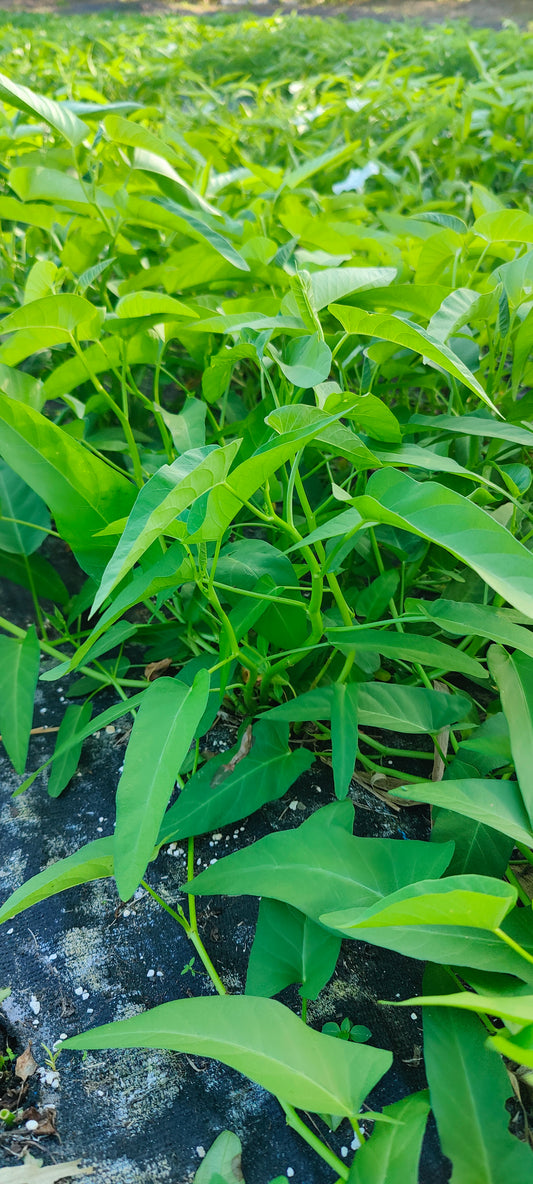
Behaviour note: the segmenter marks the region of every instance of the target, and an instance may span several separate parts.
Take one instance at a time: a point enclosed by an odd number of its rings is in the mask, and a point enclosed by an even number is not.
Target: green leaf
[[[172,679],[160,678],[149,684],[134,723],[116,796],[117,818],[114,840],[115,877],[121,899],[128,900],[137,888],[151,856],[163,817],[181,765],[196,734],[197,727],[206,707],[209,693],[209,676],[205,670],[200,670],[191,687]]]
[[[325,342],[320,340],[317,334],[296,338],[287,346],[283,360],[276,349],[270,344],[270,350],[283,374],[295,387],[310,388],[324,381],[328,377],[331,366],[331,351]]]
[[[457,434],[492,439],[499,439],[520,444],[529,448],[533,447],[533,432],[526,428],[513,424],[503,422],[487,415],[473,416],[464,415],[460,416],[444,415],[429,416],[416,414],[409,419],[409,426],[426,427],[435,432],[448,431]]]
[[[392,1004],[394,1006],[442,1006],[448,1008],[457,1008],[479,1014],[485,1014],[496,1016],[512,1023],[529,1024],[533,1022],[533,995],[517,991],[517,995],[485,995],[463,991],[456,993],[451,993],[428,995],[413,998]]]
[[[365,650],[376,652],[384,656],[398,659],[448,671],[458,671],[471,677],[484,679],[488,677],[487,672],[481,664],[467,654],[432,637],[418,635],[406,632],[402,634],[375,629],[362,630],[357,628],[342,627],[328,630],[326,635],[329,641],[343,652]]]
[[[397,273],[396,268],[388,267],[338,267],[334,268],[326,268],[313,272],[310,276],[310,285],[314,308],[319,311],[328,305],[356,291],[385,287],[395,279]]]
[[[60,534],[72,548],[81,566],[90,574],[99,576],[111,548],[107,540],[94,538],[95,533],[120,516],[128,512],[135,495],[134,488],[126,478],[91,454],[77,441],[34,409],[0,394],[0,453],[8,464],[50,507]]]
[[[300,983],[300,995],[305,998],[315,1000],[334,972],[340,949],[342,939],[328,932],[298,910],[280,901],[265,898],[261,900],[256,930],[249,961],[245,992],[250,995],[271,997],[290,985]]]
[[[242,1184],[244,1179],[241,1169],[241,1155],[242,1149],[240,1140],[230,1131],[222,1131],[209,1149],[195,1175],[193,1184]]]
[[[353,820],[353,805],[344,801],[319,809],[298,828],[282,833],[273,833],[244,849],[225,857],[199,874],[187,888],[194,894],[250,894],[286,901],[317,922],[324,912],[337,908],[366,907],[408,883],[442,874],[452,854],[451,843],[439,849],[430,844],[414,841],[407,843],[386,839],[355,838],[346,830]]]
[[[158,845],[207,832],[248,816],[268,802],[279,799],[313,762],[313,754],[303,747],[290,751],[288,744],[288,727],[284,725],[262,719],[254,726],[251,751],[238,759],[240,743],[208,760],[187,782],[174,805],[169,809],[162,822],[157,840]]]
[[[63,1043],[63,1049],[96,1049],[138,1047],[172,1049],[176,1051],[215,1058],[244,1074],[288,1103],[310,1111],[352,1115],[357,1113],[364,1098],[391,1065],[393,1055],[383,1050],[336,1040],[313,1031],[287,1008],[275,1001],[247,996],[226,995],[182,1000],[167,1003],[136,1016],[73,1037]]]
[[[192,449],[205,446],[205,432],[206,404],[195,398],[188,398],[179,414],[172,413],[161,407],[161,415],[171,435],[174,446],[179,455]]]
[[[192,450],[184,454],[170,465],[163,465],[139,492],[119,542],[104,572],[92,609],[93,614],[154,541],[158,539],[193,501],[217,482],[224,479],[239,447],[240,440],[221,448],[212,446]]]
[[[197,317],[198,313],[173,297],[165,294],[145,290],[124,295],[118,302],[115,311],[119,318],[137,318],[157,316],[162,321],[193,317]]]
[[[483,823],[529,847],[533,845],[533,832],[517,782],[507,780],[497,781],[479,777],[412,784],[394,790],[395,797],[432,804],[438,806]]]
[[[174,232],[184,233],[194,239],[208,245],[234,267],[240,271],[250,271],[249,265],[228,239],[213,229],[196,213],[168,199],[148,199],[129,194],[119,194],[116,199],[118,207],[126,222],[134,225],[149,226]]]
[[[84,652],[85,664],[90,664],[109,652],[113,648],[120,646],[137,632],[137,625],[129,621],[125,620],[111,625],[104,634],[97,639]],[[62,678],[80,663],[79,661],[74,664],[74,659],[67,660],[41,674],[41,681],[50,682],[56,681]],[[79,658],[79,651],[74,657]]]
[[[59,750],[67,740],[72,740],[73,744],[63,755],[53,762],[47,786],[48,795],[54,798],[58,797],[68,784],[76,770],[81,752],[82,740],[76,741],[78,736],[86,726],[91,718],[92,710],[92,702],[88,701],[81,705],[71,705],[67,707],[57,735],[55,749]]]
[[[368,336],[395,343],[404,348],[410,349],[437,364],[439,367],[465,385],[494,410],[490,399],[474,375],[451,349],[432,337],[426,330],[391,315],[370,313],[359,308],[334,304],[329,307],[329,312],[338,319],[349,334]]]
[[[509,1116],[505,1108],[510,1089],[509,1080],[504,1064],[485,1047],[485,1033],[478,1020],[457,1010],[447,1011],[440,1007],[424,1009],[424,1039],[425,1061],[432,1105],[444,1154],[453,1161],[453,1184],[507,1184],[511,1180],[527,1182],[531,1173],[531,1151],[508,1132]],[[431,968],[426,973],[424,988],[429,994],[444,993],[454,989],[453,979],[442,969]]]
[[[31,301],[9,314],[0,321],[0,332],[5,334],[24,329],[50,329],[54,331],[54,340],[51,339],[50,344],[55,344],[62,341],[70,342],[75,329],[85,323],[90,324],[98,310],[82,297],[68,293],[53,295]]]
[[[34,696],[39,672],[40,652],[37,634],[35,626],[31,626],[22,641],[0,635],[0,726],[2,742],[16,771],[21,774],[25,766],[33,717]]]
[[[482,875],[447,876],[444,880],[423,881],[409,885],[367,908],[345,909],[332,913],[323,914],[320,919],[323,924],[351,935],[358,929],[403,926],[421,926],[458,925],[478,929],[496,929],[517,901],[517,890],[509,884]]]
[[[33,587],[39,600],[50,600],[55,603],[64,606],[69,602],[69,593],[62,580],[48,560],[37,554],[25,556],[0,551],[0,578],[9,580],[18,585],[31,591]]]
[[[486,213],[477,218],[472,229],[474,234],[487,239],[491,242],[518,242],[522,243],[533,242],[533,216],[520,210],[504,210]]]
[[[371,475],[365,495],[354,499],[354,507],[370,521],[388,523],[413,532],[436,543],[463,561],[512,605],[533,617],[533,555],[493,517],[464,497],[433,481],[417,482],[397,470],[383,469]]]
[[[488,653],[488,660],[491,673],[499,688],[502,707],[508,722],[512,754],[523,800],[531,823],[533,824],[533,786],[531,780],[531,772],[533,765],[533,659],[525,654],[518,653],[512,656],[501,647],[491,646]]]
[[[375,683],[347,684],[347,695],[355,702],[360,726],[383,728],[410,734],[434,733],[462,718],[469,710],[468,700],[460,695],[449,695],[433,690],[402,685],[390,685]],[[267,711],[263,717],[288,721],[302,721],[331,718],[333,691],[331,686],[306,692],[287,702]]]
[[[394,1120],[394,1126],[387,1123],[377,1123],[371,1136],[358,1150],[351,1167],[347,1184],[404,1184],[418,1179],[419,1160],[430,1104],[427,1089],[384,1107],[383,1114]]]
[[[469,635],[483,637],[519,650],[533,658],[533,632],[514,623],[513,614],[507,609],[494,606],[444,600],[431,601],[405,599],[405,610],[409,613],[419,613],[421,617],[433,622],[446,632],[462,636]]]
[[[370,584],[359,593],[357,600],[357,616],[370,621],[379,620],[386,610],[390,600],[394,598],[400,579],[399,571],[391,567],[389,570],[379,574]]]
[[[339,683],[332,686],[331,709],[331,731],[332,759],[335,793],[338,799],[345,798],[349,790],[354,771],[358,745],[357,710],[357,699],[349,693],[348,686]]]
[[[65,105],[35,93],[27,87],[16,83],[4,75],[0,73],[0,98],[10,106],[14,107],[43,121],[63,136],[74,147],[80,144],[89,133],[89,128]]]
[[[57,861],[32,878],[11,894],[0,909],[0,923],[7,921],[35,904],[69,888],[113,875],[113,837],[105,837],[84,845],[71,856]]]
[[[27,556],[31,554],[41,546],[51,525],[50,516],[42,499],[4,462],[0,462],[0,546],[5,551]],[[35,529],[22,523],[33,523],[44,529]],[[20,521],[9,521],[10,518]]]

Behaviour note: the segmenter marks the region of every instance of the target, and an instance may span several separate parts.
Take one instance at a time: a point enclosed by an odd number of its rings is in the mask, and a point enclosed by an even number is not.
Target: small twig
[[[31,729],[30,735],[35,735],[51,733],[57,733],[59,730],[59,726],[42,726]],[[0,742],[3,738],[0,734]]]

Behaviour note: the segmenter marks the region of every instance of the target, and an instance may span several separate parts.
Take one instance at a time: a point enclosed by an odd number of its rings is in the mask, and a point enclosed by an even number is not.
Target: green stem
[[[531,905],[531,901],[527,894],[520,884],[515,874],[509,864],[506,870],[505,875],[509,883],[516,888],[519,897],[524,905],[529,908]]]
[[[278,1099],[286,1117],[287,1124],[304,1139],[331,1168],[338,1173],[342,1180],[348,1180],[349,1174],[349,1169],[315,1134],[311,1132],[292,1106]]]
[[[531,954],[516,942],[506,933],[498,927],[491,931],[508,945],[525,960],[533,965],[533,955]]]
[[[198,934],[189,923],[183,911],[178,912],[170,907],[162,898],[145,880],[141,880],[141,885],[149,894],[185,931],[189,939],[194,946],[218,994],[225,995],[227,992]]]

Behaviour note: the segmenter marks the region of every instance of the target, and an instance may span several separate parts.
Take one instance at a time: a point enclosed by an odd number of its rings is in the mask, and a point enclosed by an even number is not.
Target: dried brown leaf
[[[15,1065],[15,1075],[24,1082],[35,1073],[37,1067],[37,1063],[34,1058],[31,1049],[31,1042],[29,1042],[25,1050],[17,1059]]]
[[[150,682],[154,681],[165,673],[172,664],[172,658],[164,658],[158,661],[149,663],[144,670],[144,677]]]
[[[90,1175],[93,1171],[93,1167],[78,1168],[79,1160],[66,1162],[62,1164],[54,1164],[43,1167],[42,1160],[35,1159],[32,1155],[27,1155],[22,1165],[0,1169],[0,1184],[57,1184],[57,1182],[80,1176]]]

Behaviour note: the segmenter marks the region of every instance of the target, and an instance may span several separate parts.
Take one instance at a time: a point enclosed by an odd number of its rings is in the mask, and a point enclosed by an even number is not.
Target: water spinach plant
[[[276,1095],[289,1123],[324,1160],[328,1180],[372,1183],[415,1179],[430,1102],[455,1182],[527,1181],[531,1174],[531,1149],[508,1132],[509,1063],[533,1069],[533,921],[526,873],[533,860],[533,512],[531,503],[533,222],[519,147],[529,131],[533,101],[519,89],[513,56],[492,68],[470,44],[471,81],[397,67],[381,32],[382,55],[364,71],[269,83],[231,76],[212,89],[191,71],[182,81],[182,107],[146,101],[171,76],[141,76],[136,98],[97,92],[80,75],[78,98],[64,98],[2,74],[0,434],[0,572],[33,595],[36,622],[28,628],[0,619],[0,730],[15,771],[25,774],[37,680],[67,682],[70,697],[50,760],[22,780],[22,794],[46,766],[51,797],[68,790],[86,737],[128,714],[132,730],[117,791],[115,834],[95,840],[23,883],[0,907],[0,923],[53,894],[112,875],[123,902],[142,885],[186,932],[213,993],[183,998],[66,1040],[67,1049],[166,1048],[218,1058]],[[423,1007],[428,1089],[371,1114],[376,1129],[365,1142],[359,1125],[364,1100],[390,1067],[393,1057],[350,1023],[318,1033],[307,1022],[307,1006],[332,978],[343,940],[371,943],[428,962],[423,997],[399,1002]],[[331,765],[336,799],[290,830],[274,832],[195,873],[195,838],[236,822],[284,795],[318,757]],[[201,938],[194,901],[212,893],[262,897],[244,995],[229,993]],[[357,775],[394,800],[432,806],[431,841],[354,837],[350,788]],[[187,844],[187,878],[171,906],[152,885],[150,864],[168,843]],[[238,1140],[228,1131],[216,1141],[197,1174],[199,1184],[234,1180]],[[319,1134],[345,1120],[361,1143],[351,1163],[338,1157]],[[221,709],[233,720],[233,747],[207,759],[205,740]],[[71,598],[52,561],[67,546],[84,576],[79,593]],[[300,986],[302,1016],[273,998],[292,983]],[[319,1114],[322,1127],[308,1124],[300,1112]]]

